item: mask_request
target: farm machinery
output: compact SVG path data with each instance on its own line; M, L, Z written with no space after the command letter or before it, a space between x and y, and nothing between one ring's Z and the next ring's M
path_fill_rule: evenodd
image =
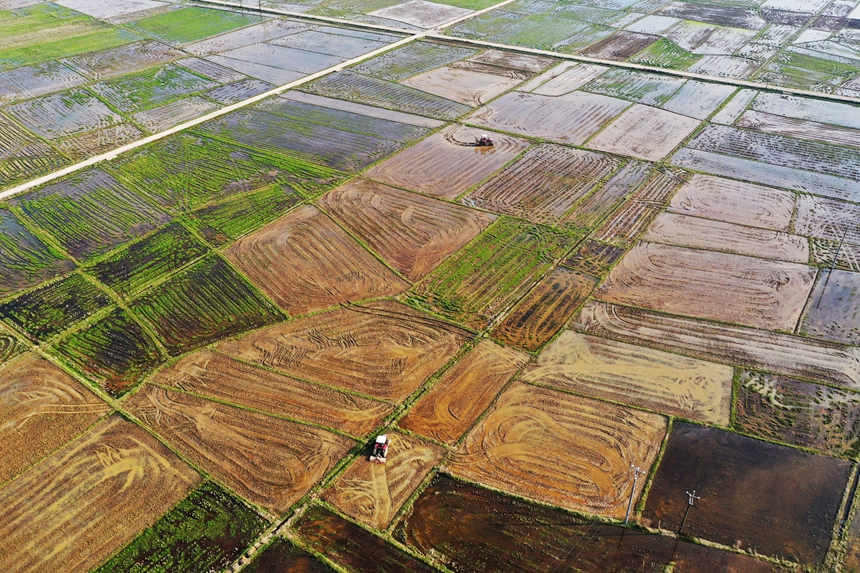
M378 463L385 464L387 460L387 457L390 440L385 433L376 437L372 447L372 451L368 461L374 463Z
M494 142L492 138L490 138L487 134L483 134L478 138L477 136L476 139L475 146L480 147L485 147L494 146Z

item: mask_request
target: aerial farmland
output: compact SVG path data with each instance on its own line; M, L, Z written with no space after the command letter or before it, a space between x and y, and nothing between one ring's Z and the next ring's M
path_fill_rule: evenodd
M12 573L859 573L860 563L860 9L857 0L120 0L0 0L0 571Z

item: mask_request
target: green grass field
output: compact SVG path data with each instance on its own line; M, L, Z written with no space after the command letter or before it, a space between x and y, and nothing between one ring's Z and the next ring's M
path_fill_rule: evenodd
M136 21L130 26L134 29L154 38L173 44L184 44L222 33L262 21L261 17L195 7L188 7Z

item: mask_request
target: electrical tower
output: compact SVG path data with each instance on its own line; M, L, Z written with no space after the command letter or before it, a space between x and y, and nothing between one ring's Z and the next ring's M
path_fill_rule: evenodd
M685 492L688 497L688 504L685 511L681 524L678 530L678 534L680 535L689 513L690 509L695 506L695 501L701 498L696 495L696 490L693 490L692 493L688 491Z
M627 524L631 513L633 501L637 485L639 475L646 473L642 469L636 466L632 465L630 466L634 471L633 482L633 486L631 490L628 506L624 523Z

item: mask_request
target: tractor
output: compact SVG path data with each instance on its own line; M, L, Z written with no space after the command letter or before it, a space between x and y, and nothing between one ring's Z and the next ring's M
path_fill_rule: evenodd
M375 441L374 441L371 454L368 460L373 463L378 463L385 464L387 460L388 449L390 441L386 434L384 434L376 437Z

